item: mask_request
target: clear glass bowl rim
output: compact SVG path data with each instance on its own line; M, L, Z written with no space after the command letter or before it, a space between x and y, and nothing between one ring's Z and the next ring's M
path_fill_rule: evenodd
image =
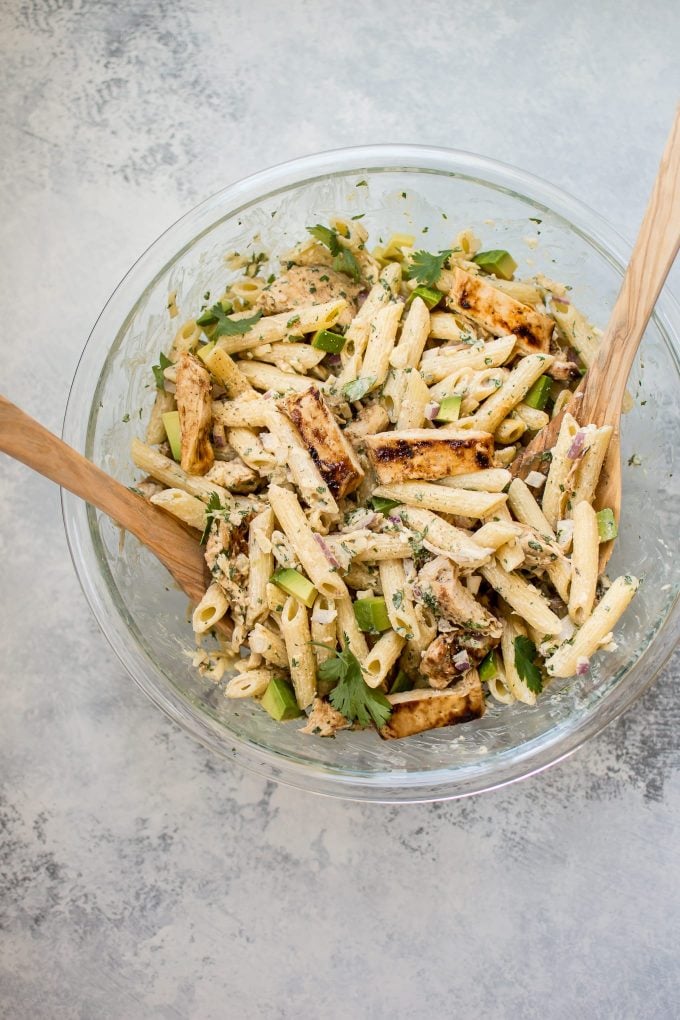
M495 789L535 774L566 758L626 710L650 685L671 654L680 634L680 606L677 599L650 645L606 698L570 728L542 735L488 768L483 761L454 773L446 769L418 772L363 775L300 764L227 733L226 739L175 690L158 681L156 668L145 652L134 643L116 605L99 560L83 503L62 489L62 511L69 550L81 587L105 637L133 680L162 711L212 751L272 780L327 796L386 803L419 802L455 799ZM622 275L632 248L604 218L580 201L541 178L504 163L461 150L415 145L385 144L330 150L288 161L243 178L208 197L174 223L150 245L121 280L96 321L78 363L68 397L62 432L63 440L85 453L91 411L78 386L97 369L106 340L119 334L140 298L166 272L168 263L193 244L216 223L237 213L240 208L289 186L340 174L380 171L417 170L473 179L515 196L560 217ZM680 308L666 287L657 303L654 319L668 343L680 374L677 336L680 331Z

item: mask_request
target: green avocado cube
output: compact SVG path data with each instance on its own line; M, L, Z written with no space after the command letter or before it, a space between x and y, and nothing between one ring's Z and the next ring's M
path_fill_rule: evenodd
M618 534L618 526L611 508L605 508L596 513L598 532L600 542L604 542L612 540L616 538Z
M345 343L345 337L339 334L328 330L323 329L316 332L312 339L311 346L316 349L331 353L339 353L343 350Z
M478 669L479 677L482 682L487 682L498 676L498 661L495 651L491 650L482 661Z
M543 375L531 386L525 397L524 403L533 408L539 410L543 411L550 397L553 381L549 376Z
M420 297L424 302L429 310L434 309L440 302L444 296L443 292L423 285L416 286L407 299L405 307L408 308L412 303L415 297Z
M518 265L506 250L488 250L490 251L480 252L473 257L473 261L477 264L484 273L506 280L511 280Z
M283 721L299 717L303 714L297 704L292 687L282 678L273 678L269 683L265 692L260 701L261 705L270 716L277 721Z
M173 458L177 461L181 461L181 433L179 413L176 409L175 411L166 412L162 414L162 419L166 434L171 450Z
M271 578L272 582L288 594L294 596L308 608L312 607L317 596L317 590L308 578L293 568L283 568L275 571Z
M399 671L389 691L390 694L395 694L404 692L412 689L413 685L410 679L403 669Z
M360 630L374 633L387 630L391 627L384 597L370 597L355 601L353 605L355 617Z
M445 397L441 401L439 409L435 417L434 421L449 422L456 421L459 419L462 400L462 395L452 395Z

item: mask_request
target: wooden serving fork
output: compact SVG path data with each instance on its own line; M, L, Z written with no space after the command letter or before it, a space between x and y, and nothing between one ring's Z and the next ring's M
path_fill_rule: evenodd
M540 464L541 455L555 445L564 413L569 412L581 424L612 425L613 431L595 497L596 508L611 507L618 523L620 517L621 499L620 420L623 397L634 358L660 292L680 247L680 112L679 108L663 155L652 192L610 320L594 361L563 411L550 421L517 457L510 467L512 474L523 478ZM613 541L600 546L600 570L604 569L613 549Z
M0 394L0 450L65 488L105 513L151 550L193 602L198 603L207 589L206 568L202 548L197 539L180 522L115 480L65 443Z

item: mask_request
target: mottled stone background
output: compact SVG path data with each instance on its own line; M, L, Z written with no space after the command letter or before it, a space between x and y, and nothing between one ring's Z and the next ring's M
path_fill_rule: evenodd
M192 1018L551 1018L680 1017L678 838L680 834L679 657L631 712L575 757L533 780L465 803L393 808L331 802L274 786L209 756L148 703L114 659L88 611L69 561L55 488L5 459L0 460L1 627L0 1014L13 1020ZM76 361L99 309L134 258L176 217L213 190L265 165L322 148L379 141L414 141L461 147L507 160L549 178L600 210L633 237L679 93L680 21L674 0L404 2L154 0L4 0L0 5L2 312L1 390L57 430Z

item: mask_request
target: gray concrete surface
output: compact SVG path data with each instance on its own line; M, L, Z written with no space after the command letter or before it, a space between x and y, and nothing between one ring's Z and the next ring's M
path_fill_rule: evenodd
M573 758L531 781L463 803L397 808L330 802L271 785L211 757L148 704L111 654L84 602L68 557L55 488L3 458L0 462L0 674L0 1015L17 1020L189 1018L549 1018L670 1018L679 1016L680 657L634 709ZM57 430L77 358L102 303L137 255L178 215L215 189L265 165L319 149L375 141L414 141L462 147L507 160L549 178L599 209L629 237L635 232L679 92L680 21L672 1L406 3L182 0L6 0L0 5L2 316L0 390Z

